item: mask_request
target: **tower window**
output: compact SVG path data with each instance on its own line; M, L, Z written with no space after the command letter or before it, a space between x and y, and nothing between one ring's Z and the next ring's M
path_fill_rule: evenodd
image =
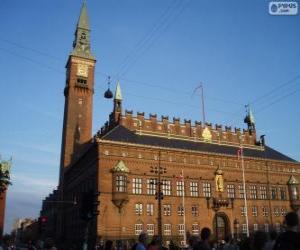
M84 86L88 85L87 84L87 80L82 78L77 78L77 85Z

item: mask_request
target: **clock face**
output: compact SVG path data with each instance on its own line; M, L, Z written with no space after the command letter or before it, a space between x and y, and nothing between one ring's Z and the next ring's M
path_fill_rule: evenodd
M78 64L77 69L77 75L79 76L88 77L88 65L84 64Z

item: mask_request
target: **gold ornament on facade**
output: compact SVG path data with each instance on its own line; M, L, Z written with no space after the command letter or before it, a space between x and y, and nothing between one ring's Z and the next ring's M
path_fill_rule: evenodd
M215 179L216 191L219 192L224 192L224 184L223 173L221 169L219 167L215 173Z
M209 127L205 127L202 133L202 138L203 136L204 141L210 142L212 138L212 135L209 129L207 128Z

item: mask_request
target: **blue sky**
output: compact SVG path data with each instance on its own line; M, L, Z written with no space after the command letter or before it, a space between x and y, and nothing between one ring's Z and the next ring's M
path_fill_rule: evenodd
M91 36L93 52L97 59L95 86L93 131L95 132L103 125L112 109L112 102L103 98L107 75L112 75L114 89L117 77L120 81L124 100L124 109L169 116L171 121L174 116L193 120L201 120L200 95L191 96L194 89L200 82L204 83L206 114L208 122L245 128L243 121L245 104L251 103L256 120L258 134L266 134L267 143L272 147L295 159L300 160L300 137L299 133L300 117L299 105L300 91L300 16L272 16L268 14L268 1L256 0L252 1L156 0L87 0L92 32ZM41 200L57 186L58 178L59 160L64 100L63 91L65 80L65 64L71 49L82 0L0 0L0 23L1 31L0 44L1 98L0 153L4 159L13 157L12 179L13 183L8 192L6 215L6 231L10 230L14 217L36 217L41 207Z

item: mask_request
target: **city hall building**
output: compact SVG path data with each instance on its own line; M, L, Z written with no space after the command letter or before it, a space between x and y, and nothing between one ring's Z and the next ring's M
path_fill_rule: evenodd
M66 243L83 241L87 226L90 245L94 244L97 239L129 242L134 239L143 231L149 235L162 234L165 243L172 239L180 244L184 241L186 235L198 234L203 227L209 227L216 238L223 239L227 236L239 236L259 230L281 230L284 216L287 212L293 210L297 211L300 205L299 194L300 166L298 162L266 145L263 137L259 138L256 132L254 120L250 110L245 118L246 128L242 129L172 118L165 116L159 117L155 114L146 115L142 112L123 110L123 100L127 98L121 94L121 86L118 82L113 99L113 109L104 126L96 134L92 134L94 79L96 59L91 51L90 32L86 5L83 4L76 30L73 48L66 65L67 77L64 90L65 100L59 187L44 200L41 215L50 217L46 233ZM85 194L92 190L100 203L95 203L99 212L87 220L82 218L82 210Z

